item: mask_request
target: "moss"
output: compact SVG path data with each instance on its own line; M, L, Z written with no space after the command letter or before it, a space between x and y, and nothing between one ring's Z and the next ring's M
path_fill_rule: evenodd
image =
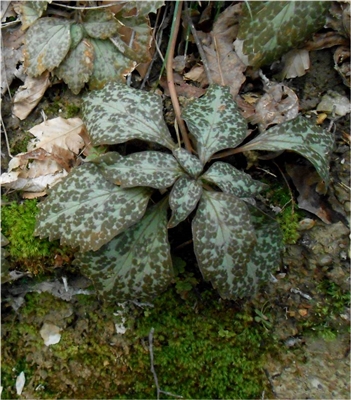
M34 137L30 132L26 131L25 131L20 134L14 137L14 138L11 142L11 150L12 154L24 153L27 152L27 148L28 144L33 138Z
M74 104L68 104L66 107L65 111L66 113L66 118L72 118L78 115L80 111L80 107Z
M33 236L36 221L35 218L38 212L37 204L37 200L26 200L21 203L13 202L2 206L2 232L9 242L6 248L10 255L13 263L25 265L35 275L41 271L39 260L53 264L55 255L64 253L65 249L60 247L58 241L51 242L45 239L40 239Z

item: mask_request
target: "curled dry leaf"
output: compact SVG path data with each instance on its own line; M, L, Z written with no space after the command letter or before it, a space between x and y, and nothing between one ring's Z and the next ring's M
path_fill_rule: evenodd
M48 71L44 73L40 77L34 78L27 76L25 80L24 85L19 88L14 97L14 101L13 114L19 118L19 119L24 120L36 106L40 101L44 94L46 90L50 85L49 73Z
M85 129L83 121L79 118L64 119L60 117L46 121L32 128L30 131L36 138L29 143L27 148L28 152L19 154L10 161L7 173L2 174L0 178L0 184L10 189L26 191L32 194L25 194L25 197L38 197L46 194L47 187L51 187L67 175L70 170L76 163L79 152L84 146L84 140L80 135Z
M266 93L259 99L255 105L255 112L247 119L253 124L258 124L259 130L262 132L266 130L270 125L282 123L295 118L298 114L299 108L299 103L298 98L294 91L285 85L278 83L273 83L266 80L265 82L264 89Z
M295 49L290 51L282 57L282 61L284 64L283 71L279 74L281 79L288 79L303 76L310 67L310 63L309 52L304 49Z

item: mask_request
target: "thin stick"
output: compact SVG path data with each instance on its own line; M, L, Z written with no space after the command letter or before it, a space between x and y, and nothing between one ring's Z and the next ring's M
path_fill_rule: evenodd
M196 44L202 60L206 76L209 84L213 84L213 80L211 75L206 56L201 43L199 37L192 21L189 14L189 10L187 4L187 2L185 2L185 16L186 20L189 25Z
M82 6L84 7L70 6L58 3L52 2L51 5L53 5L70 9L81 10L85 10L90 9L88 10L97 9L106 8L111 7L116 5L116 2L105 5L95 6L88 7Z
M3 121L1 117L1 124L3 129L6 145L8 153L10 158L13 158L12 154L11 154L8 138L5 126Z
M173 71L173 63L174 53L177 37L179 30L182 8L180 2L177 1L175 11L177 10L173 20L172 27L172 34L171 39L169 43L169 49L167 57L166 66L166 71L168 87L171 99L175 114L185 147L189 152L192 152L192 147L188 136L186 127L184 122L181 116L181 111L175 87Z
M278 169L282 176L289 191L290 197L291 197L290 201L283 206L282 210L286 207L289 202L291 201L292 206L292 210L291 214L293 215L294 213L294 209L295 203L292 191L288 182L285 176L280 168L276 162L273 162L273 163Z

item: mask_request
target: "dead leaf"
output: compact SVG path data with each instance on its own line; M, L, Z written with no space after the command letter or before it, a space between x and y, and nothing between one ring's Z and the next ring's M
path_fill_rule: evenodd
M343 79L343 83L350 88L351 86L351 76L350 53L350 48L345 46L341 46L336 49L333 57L334 59L334 63L335 63L334 67Z
M202 88L197 87L193 85L187 84L179 74L175 73L174 75L174 79L176 92L178 96L182 96L188 98L196 98L200 97L205 94L206 90ZM166 77L161 77L160 82L160 84L164 90L164 94L169 97L169 93L167 79Z
M233 42L237 35L239 24L239 19L241 12L241 2L225 9L219 16L217 20L214 24L213 29L208 36L207 41L203 46L212 78L215 83L228 86L233 97L235 98L246 79L244 73L246 66L239 58L233 49Z
M19 88L14 97L14 101L13 114L19 118L19 119L24 120L36 106L40 101L44 94L46 90L51 84L49 77L49 71L43 73L40 77L34 78L27 76L24 85Z
M205 68L201 65L202 66L194 66L190 71L183 75L186 80L189 80L200 83L200 86L203 87L207 86L208 84L207 78L204 69Z
M334 113L338 116L344 116L351 112L351 102L347 97L342 95L335 91L329 90L322 98L320 103L318 104L317 109L318 112L325 112L330 114Z
M253 124L258 124L259 129L262 133L271 125L276 124L280 124L286 121L293 119L298 115L299 109L299 103L298 98L294 91L285 85L278 83L273 83L267 80L264 85L265 94L259 99L255 106L255 113L249 117L249 121Z
M290 51L282 57L282 61L284 65L283 69L279 75L280 79L288 79L303 76L310 67L310 63L309 52L304 49L295 49Z
M32 198L39 197L46 193L47 187L51 187L67 175L70 170L77 162L77 156L79 152L84 146L84 141L81 135L86 136L82 133L85 129L83 121L79 118L64 119L60 117L46 121L32 128L30 131L36 138L29 143L27 148L28 152L19 154L10 161L8 171L0 176L0 184L10 189L19 190L32 193L24 195L28 198Z

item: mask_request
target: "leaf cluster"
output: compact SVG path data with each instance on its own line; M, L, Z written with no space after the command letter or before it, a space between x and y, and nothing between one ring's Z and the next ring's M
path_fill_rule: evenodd
M78 94L88 81L90 89L102 88L107 82L116 81L124 81L125 76L131 72L138 64L149 60L149 51L151 36L151 29L148 23L148 14L155 11L163 5L163 1L145 1L137 2L129 1L120 7L118 12L114 13L108 8L80 10L75 10L71 18L47 17L41 17L49 2L24 1L20 6L23 29L30 28L26 31L24 54L24 64L28 75L35 77L40 75L46 71L50 71L69 86L73 93ZM122 40L133 32L133 45L131 48L124 40Z
M165 151L142 151L124 156L114 151L96 157L75 169L53 189L48 199L41 204L35 233L54 239L61 238L61 243L81 248L74 262L93 280L100 295L110 302L152 298L168 287L174 276L168 238L168 230L189 219L195 213L192 224L194 250L198 265L205 280L210 281L223 298L243 297L252 294L261 282L265 282L279 262L282 246L281 235L277 223L255 206L254 197L266 186L231 165L220 161L210 162L214 154L226 149L237 147L246 137L246 124L231 96L228 88L212 84L203 97L192 102L184 109L183 116L192 135L197 154L191 154L175 143L163 119L161 99L157 95L133 89L118 83L110 83L102 90L89 93L83 99L83 115L93 146L114 145L134 139L140 139L163 146ZM328 157L333 141L330 135L301 117L274 127L245 144L241 149L268 150L293 150L307 157L324 179L328 181ZM162 199L149 207L149 200L156 191ZM168 220L168 207L172 212Z

